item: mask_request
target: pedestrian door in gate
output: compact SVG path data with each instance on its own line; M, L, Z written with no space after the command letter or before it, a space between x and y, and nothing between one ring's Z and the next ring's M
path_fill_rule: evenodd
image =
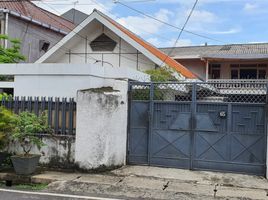
M260 88L254 90L261 94L252 95L236 96L232 94L219 95L219 91L213 92L218 88L214 85L197 83L183 84L173 83L175 84L148 84L132 86L130 92L130 107L128 145L128 162L131 164L148 164L154 166L160 166L190 169L203 169L225 171L230 171L264 175L265 171L266 156L265 111L265 97L266 93L260 93L266 89L266 85Z

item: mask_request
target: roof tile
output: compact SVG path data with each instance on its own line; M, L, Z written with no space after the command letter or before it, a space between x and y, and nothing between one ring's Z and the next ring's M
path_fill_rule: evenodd
M1 0L0 3L0 8L5 9L19 13L24 16L31 18L35 20L43 23L48 24L56 28L63 30L67 32L70 32L75 26L73 23L61 17L43 9L37 6L28 0L23 0L5 1Z

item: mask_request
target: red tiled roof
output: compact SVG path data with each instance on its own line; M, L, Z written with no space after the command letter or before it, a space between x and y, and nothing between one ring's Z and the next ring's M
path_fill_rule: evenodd
M75 26L73 23L61 17L43 9L37 6L28 0L15 0L13 1L9 0L5 2L5 0L0 0L0 9L8 9L8 10L16 12L24 16L29 17L37 21L50 25L54 27L65 31L66 32L70 32Z
M141 45L150 52L158 58L164 63L174 69L182 75L187 78L193 79L197 78L197 76L181 64L173 59L169 56L164 53L149 43L145 41L132 32L127 29L112 19L101 12L97 10L94 10L97 12L105 18L117 28L123 32L127 35L132 39Z

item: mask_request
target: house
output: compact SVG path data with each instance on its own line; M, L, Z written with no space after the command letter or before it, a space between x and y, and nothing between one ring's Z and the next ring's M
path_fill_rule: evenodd
M267 78L268 52L268 43L258 43L254 44L241 44L219 45L190 46L188 47L177 47L173 49L171 57L198 76L201 80L206 81L213 81L227 79L230 81L230 79L256 79L259 81ZM166 53L170 52L172 48L161 48L160 50Z
M173 59L163 52L139 37L109 17L98 10L94 10L88 17L71 32L39 59L35 63L59 63L82 64L97 64L100 66L111 66L117 68L129 68L140 71L145 71L150 69L154 69L158 67L167 66L171 68L176 72L181 75L181 79L194 79L196 78L195 74Z
M83 21L88 17L88 15L80 11L73 8L69 10L60 16L72 22L77 25L81 23Z
M11 38L17 38L21 40L22 54L26 56L27 59L26 62L33 63L49 49L57 43L61 39L71 31L75 26L72 22L45 10L37 6L28 0L24 0L22 1L0 1L0 33L8 35ZM8 45L7 41L2 43L6 48Z

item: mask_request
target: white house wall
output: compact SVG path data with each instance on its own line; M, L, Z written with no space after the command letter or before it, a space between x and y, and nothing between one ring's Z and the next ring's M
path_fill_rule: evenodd
M49 63L70 63L74 64L89 63L95 63L98 59L104 65L108 65L116 67L126 67L142 71L155 68L155 64L145 56L139 52L133 47L110 30L102 25L99 21L94 20L83 30L68 42L64 46L61 50L54 55L49 58L46 62ZM103 33L103 32L112 39L117 42L115 49L111 52L93 52L89 44L97 37Z

